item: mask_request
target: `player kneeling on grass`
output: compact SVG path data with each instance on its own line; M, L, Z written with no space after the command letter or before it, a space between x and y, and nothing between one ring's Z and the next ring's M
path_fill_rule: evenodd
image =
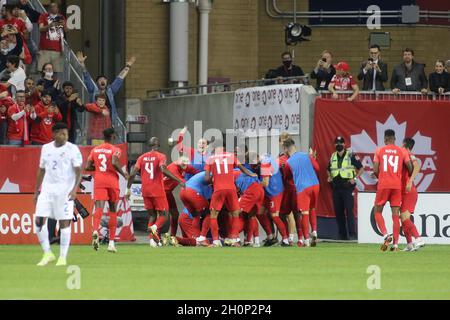
M168 204L164 188L163 177L164 175L176 181L184 188L185 186L184 182L169 171L166 165L166 156L158 151L160 146L159 138L153 136L149 141L150 151L140 156L131 172L128 180L126 197L129 199L131 193L130 189L136 175L139 171L142 182L142 195L144 199L144 205L150 217L148 227L150 242L150 247L157 247L160 242L160 231L167 221L168 217Z
M52 129L54 141L44 145L41 150L40 160L35 189L34 199L36 203L36 216L37 235L42 248L44 252L42 259L37 265L44 266L50 262L55 260L55 256L51 251L48 235L47 222L47 218L52 218L58 221L61 232L60 245L60 256L55 266L65 266L67 263L66 259L70 243L71 233L70 223L73 217L74 201L77 195L76 192L81 181L82 165L82 156L78 147L68 141L68 128L66 124L62 123L56 123ZM40 194L39 191L42 183Z
M117 252L114 241L117 227L117 218L116 205L119 199L120 192L119 187L119 178L118 173L126 179L128 178L128 174L122 170L119 159L121 154L121 150L113 145L116 137L114 128L106 128L103 132L104 143L92 149L88 158L85 171L95 171L94 176L94 191L95 209L93 221L93 227L92 244L94 249L98 251L99 245L99 236L98 231L103 214L106 200L108 201L109 209L108 213L109 219L109 239L108 252Z
M403 251L415 251L424 246L425 242L421 239L416 227L411 220L411 215L414 211L418 196L417 190L414 184L415 178L420 171L420 166L415 156L411 152L412 149L415 143L414 139L410 138L405 138L403 141L403 148L409 153L413 166L413 171L411 175L406 168L403 168L402 181L402 202L400 210L400 216L404 233L407 240L407 246ZM411 241L414 236L415 242Z

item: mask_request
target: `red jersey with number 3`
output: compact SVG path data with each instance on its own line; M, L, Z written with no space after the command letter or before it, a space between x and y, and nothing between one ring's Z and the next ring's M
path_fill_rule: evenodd
M142 155L138 158L135 167L140 170L141 174L142 186L142 195L145 197L165 197L165 193L163 180L164 176L160 166L166 165L166 156L158 151L153 150Z
M403 165L409 162L410 158L408 152L404 149L395 145L387 145L377 149L374 156L374 163L379 163L379 168L378 185L377 190L386 189L402 189L402 181Z
M213 185L214 191L221 190L236 190L234 182L234 178L233 169L238 165L238 161L232 153L225 152L219 154L213 155L209 158L205 166L205 170L207 170L211 172L213 176Z
M88 160L93 160L95 168L94 179L94 188L112 188L119 189L119 177L117 172L114 167L112 161L114 155L120 158L121 153L120 149L108 143L105 143L100 145L93 148L90 153Z

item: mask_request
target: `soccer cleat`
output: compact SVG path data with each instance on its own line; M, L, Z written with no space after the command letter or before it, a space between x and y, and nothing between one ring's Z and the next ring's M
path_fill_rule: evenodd
M311 245L311 239L305 239L304 242L304 247L310 247Z
M414 248L412 243L410 243L401 251L405 252L409 252L414 251Z
M235 242L230 246L235 247L241 247L241 246L240 242L236 242L238 241Z
M170 235L167 233L166 232L163 236L161 242L162 240L162 245L165 246L169 246L171 244L170 241Z
M399 245L394 244L396 245L392 245L390 248L390 251L393 252L398 252L399 251L398 246Z
M98 251L99 247L99 236L97 231L94 231L92 235L92 246L94 250Z
M255 243L251 246L257 248L261 247L261 244L259 243Z
M46 266L48 263L53 261L57 259L56 258L55 255L51 252L47 252L49 253L44 253L43 257L37 265L38 266Z
M154 248L158 247L158 245L156 241L154 239L152 235L150 235L149 243L150 247Z
M289 246L294 246L294 242L290 240L289 241Z
M383 251L386 251L388 247L388 245L392 242L393 238L392 234L387 234L384 239L384 241L380 248L382 252Z
M297 242L297 246L300 247L304 247L304 244L302 240L301 240Z
M59 257L57 262L56 265L57 266L65 266L67 265L67 261L65 257Z
M267 247L272 246L278 244L278 240L277 238L273 238L271 239L266 239L262 242L264 242L264 245L263 246Z
M117 251L117 250L115 246L116 245L108 245L108 247L107 251L112 253L116 253Z
M158 236L157 228L154 224L155 228L153 228L153 226L148 229L148 230L153 236L154 241L158 243L160 243L161 239L159 235Z
M281 248L282 247L289 247L290 246L288 241L287 243L283 241L280 243Z
M221 244L220 240L214 240L213 243L208 246L209 247L222 247L222 242Z
M210 244L207 240L203 240L201 241L197 241L196 245L199 246L207 247L211 245Z
M316 247L317 243L317 232L315 231L314 230L311 234L311 247Z
M243 247L251 247L253 244L253 242L249 242L245 241L243 245Z
M170 236L169 244L175 247L179 247L183 245L180 245L177 238L175 237L177 236Z
M417 240L413 243L413 251L416 251L425 246L425 242L421 239Z
M229 238L226 238L224 241L224 245L227 246L231 246L233 244L233 240Z

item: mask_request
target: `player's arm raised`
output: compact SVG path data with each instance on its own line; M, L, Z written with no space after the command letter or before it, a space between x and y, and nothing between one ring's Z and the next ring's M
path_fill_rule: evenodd
M76 178L76 181L74 186L69 195L69 200L75 200L77 196L77 191L81 182L82 176L82 167L80 166L76 166L78 167L74 167L75 174Z
M119 158L115 153L112 157L112 164L116 171L121 175L122 175L127 181L129 177L127 173L122 170Z
M184 181L180 179L174 175L168 170L166 165L165 164L161 164L160 167L162 173L169 178L178 182L181 187L184 188L185 186L185 185Z

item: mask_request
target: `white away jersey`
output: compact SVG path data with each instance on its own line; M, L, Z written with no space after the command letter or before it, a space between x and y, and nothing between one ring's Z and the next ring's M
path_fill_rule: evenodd
M46 170L41 189L41 193L50 194L66 194L68 195L75 185L76 179L74 167L81 167L83 162L81 153L78 147L70 142L66 142L62 147L56 148L53 141L42 147L39 167Z

